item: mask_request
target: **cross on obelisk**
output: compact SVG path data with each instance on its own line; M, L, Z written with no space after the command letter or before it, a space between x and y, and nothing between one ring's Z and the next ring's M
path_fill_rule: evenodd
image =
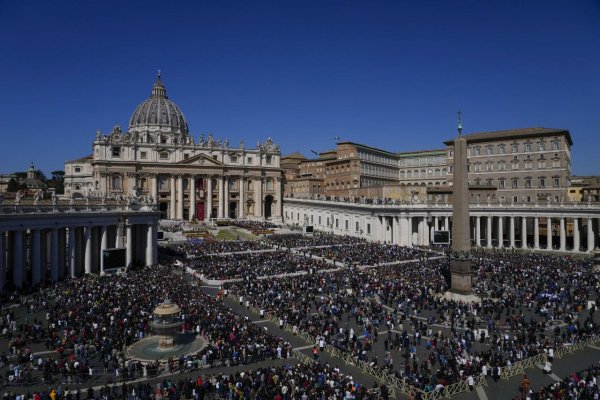
M453 186L452 237L451 262L450 270L451 272L451 292L459 294L468 295L472 294L472 282L470 228L469 203L468 175L467 142L466 138L462 136L462 114L459 110L458 115L458 136L454 141Z

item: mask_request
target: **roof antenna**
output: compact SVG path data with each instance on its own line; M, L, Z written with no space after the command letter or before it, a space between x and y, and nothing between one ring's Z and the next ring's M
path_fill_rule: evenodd
M462 113L460 110L456 113L458 113L458 136L460 137L462 133Z

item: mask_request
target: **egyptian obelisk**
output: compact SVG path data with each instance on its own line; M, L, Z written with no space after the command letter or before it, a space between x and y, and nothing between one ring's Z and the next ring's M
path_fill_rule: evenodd
M470 229L469 204L468 173L467 148L467 141L462 135L462 124L461 113L459 110L458 131L458 135L454 142L453 183L453 189L452 238L451 265L450 267L451 279L451 287L450 292L461 295L472 295L472 283Z

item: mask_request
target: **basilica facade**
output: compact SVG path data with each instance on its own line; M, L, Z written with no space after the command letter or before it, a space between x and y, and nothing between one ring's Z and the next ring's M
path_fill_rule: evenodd
M159 75L152 89L151 96L136 107L130 119L127 132L116 126L107 134L97 131L91 155L65 163L65 195L75 199L91 196L99 197L104 196L146 201L156 204L163 218L207 221L211 218L239 218L281 220L282 208L282 171L280 167L280 148L269 138L252 149L246 147L242 141L236 146L210 135L200 135L197 140L190 134L187 122L181 110L169 97Z

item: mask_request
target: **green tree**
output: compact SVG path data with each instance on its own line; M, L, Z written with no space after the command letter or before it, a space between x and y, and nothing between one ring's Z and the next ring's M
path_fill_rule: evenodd
M8 183L7 188L7 192L16 192L19 190L19 186L15 178L11 178Z

